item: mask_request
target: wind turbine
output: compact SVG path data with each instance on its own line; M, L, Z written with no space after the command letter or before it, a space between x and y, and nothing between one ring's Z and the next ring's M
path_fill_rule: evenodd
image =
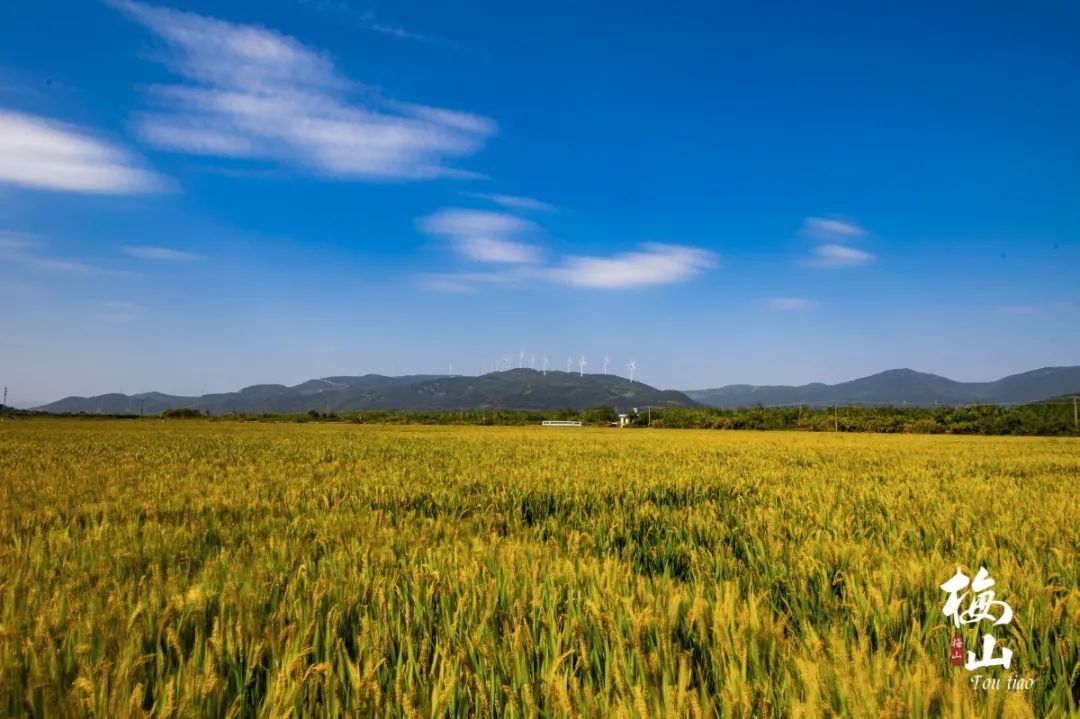
M579 376L583 378L584 369L587 364L586 357L582 354L579 361Z
M572 367L572 357L568 356L567 361L567 367L566 372L570 374Z
M530 353L529 367L531 371L532 370L534 369L535 361L535 355L534 353Z
M603 372L606 376L608 373L608 366L610 362L609 356L605 356L603 360L603 368L604 366Z
M448 377L453 376L453 365L452 361L449 362L448 371Z
M546 372L548 368L549 363L548 358L549 357L545 356L543 358L543 375L546 376Z
M522 369L524 365L524 359L525 355L524 350L519 350L519 369Z
M631 359L628 363L627 366L630 372L630 380L632 384L634 380L634 375L636 368L636 360Z

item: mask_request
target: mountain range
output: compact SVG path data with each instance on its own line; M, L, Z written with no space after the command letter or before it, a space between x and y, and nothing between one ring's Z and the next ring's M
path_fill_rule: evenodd
M1049 367L1009 376L990 382L959 382L937 375L918 372L908 369L894 369L851 381L835 384L814 383L800 386L774 386L730 385L718 388L686 391L686 395L699 403L714 407L731 408L757 405L811 404L815 403L908 405L927 406L938 404L970 404L983 403L1010 404L1041 401L1053 397L1080 393L1080 366Z
M292 387L274 384L253 385L236 392L197 396L176 396L153 392L130 395L116 393L88 397L69 397L38 408L53 413L130 414L157 414L169 408L192 408L218 415L235 411L259 413L292 413L312 411L356 411L376 409L390 409L408 411L450 411L466 409L523 409L534 410L583 409L605 405L624 411L639 406L694 406L694 402L683 393L658 389L614 375L591 374L582 376L568 372L515 369L478 376L413 375L394 377L373 374L314 379Z
M726 408L766 405L829 403L931 406L936 404L1021 403L1080 393L1080 366L1044 368L988 382L961 382L908 369L897 369L838 384L815 383L801 386L728 385L721 388L685 391L662 390L613 375L574 373L517 369L476 376L413 375L393 377L374 374L313 379L295 386L264 384L250 386L236 392L191 396L177 396L153 392L131 395L115 393L88 397L69 397L38 408L47 412L106 414L157 414L168 408L192 408L218 415L231 412L276 413L386 409L409 411L451 411L465 409L525 409L532 410L581 409L606 405L623 411L636 407L688 406L703 405Z

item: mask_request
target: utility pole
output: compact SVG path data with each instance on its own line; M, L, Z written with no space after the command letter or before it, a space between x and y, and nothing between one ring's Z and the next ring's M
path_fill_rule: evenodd
M1080 433L1080 413L1078 413L1078 400L1077 396L1073 396L1074 421L1074 425L1078 433ZM5 389L5 405L6 403L6 387Z
M7 386L4 386L3 391L3 403L2 403L6 408L7 404L7 398L8 390ZM1075 398L1074 400L1074 405L1075 403Z
M838 432L838 420L837 407L836 403L834 403L834 431Z
M651 429L651 405L647 406L648 420L648 425Z

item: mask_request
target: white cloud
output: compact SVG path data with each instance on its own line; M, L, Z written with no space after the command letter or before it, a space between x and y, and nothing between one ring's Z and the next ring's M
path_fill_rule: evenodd
M475 293L480 286L495 284L507 284L524 278L525 273L515 271L505 272L482 273L472 272L450 273L432 273L420 275L417 279L421 287L430 291L449 293L468 294Z
M84 130L36 116L0 109L0 182L37 189L100 194L131 194L157 192L167 189L168 183L161 177L143 168L137 157L122 149L94 138Z
M656 285L670 284L688 280L705 269L715 267L719 261L711 252L691 247L653 243L643 244L641 251L624 253L608 257L586 256L567 256L559 266L551 268L545 273L552 282L573 286L600 289L628 289Z
M204 259L202 255L163 247L144 245L135 245L133 246L125 246L121 249L127 254L140 259L164 261L196 261Z
M120 300L101 300L96 303L97 312L96 310L95 315L98 319L113 322L129 322L137 319L143 315L145 311L144 307L132 302Z
M876 258L870 253L850 246L849 243L865 238L869 234L866 230L853 221L833 218L807 217L804 221L800 230L800 235L818 243L813 249L813 256L800 263L807 266L821 268L842 268L867 264Z
M801 234L810 238L822 241L849 241L867 236L867 231L856 223L850 221L831 218L808 217L804 220L801 230Z
M502 194L474 192L465 192L464 195L475 198L489 201L508 209L538 211L549 212L555 210L554 206L536 199L522 196L517 196Z
M826 244L815 247L813 252L814 256L805 262L808 266L823 268L841 268L857 266L867 264L875 259L872 254L855 248L837 244Z
M110 270L81 262L48 257L30 256L15 258L20 262L34 269L51 272L83 274L113 273Z
M372 89L360 87L340 75L331 60L291 37L268 29L231 23L191 13L124 0L113 0L112 4L159 35L168 47L162 58L169 68L186 80L187 84L152 87L151 97L158 107L137 117L137 129L148 142L165 149L196 154L281 163L319 176L359 180L399 180L476 176L445 164L449 159L473 154L496 129L494 121L468 113L381 99ZM362 94L363 102L349 99Z
M522 241L543 232L535 223L507 213L456 208L445 208L416 222L418 227L425 234L450 240L458 253L470 261L503 264L497 271L424 274L418 277L419 284L429 290L445 292L474 292L483 285L553 284L585 288L616 290L683 282L718 264L718 258L712 252L692 247L655 243L645 243L636 251L606 256L565 255L557 262L543 260L544 248Z
M804 298L792 297L774 297L766 300L767 306L775 311L780 311L784 312L808 310L818 305L816 301Z
M426 274L417 277L421 287L433 291L455 293L474 293L484 286L498 285L515 287L531 283L551 284L599 290L622 290L678 283L689 280L704 270L718 266L719 260L713 253L696 248L663 244L649 243L643 245L640 251L607 256L566 256L557 264L523 264L510 266L495 272L471 272Z
M1046 314L1047 310L1046 307L1037 305L1008 305L1000 307L1000 311L1004 314L1015 316L1036 316Z
M399 38L428 43L440 42L440 39L428 34L417 32L383 22L367 7L361 8L346 0L298 0L299 4L309 6L320 11L333 11L350 16L359 22L362 27L371 31Z
M809 267L833 269L858 266L874 260L874 256L861 249L856 249L846 244L864 238L869 233L853 221L823 217L807 217L803 222L798 234L819 243L813 249L813 257L799 262Z
M1005 305L997 308L999 312L1007 315L1025 317L1077 312L1077 306L1069 302L1050 302L1045 304L1027 304Z
M478 287L467 279L450 274L426 274L417 278L420 286L424 289L433 292L456 294L474 294Z
M37 246L38 242L30 235L25 233L12 231L0 230L0 253L10 253L18 251L22 251Z
M115 271L82 262L40 255L38 250L42 244L26 234L0 231L0 260L16 263L32 270L71 274L120 274Z
M403 39L408 39L423 42L432 42L433 40L430 36L401 28L373 21L366 22L366 27L376 32Z
M516 264L537 262L543 253L540 247L520 241L522 237L539 233L539 228L531 222L508 214L457 208L446 208L418 221L419 228L427 234L452 240L456 252L473 261Z

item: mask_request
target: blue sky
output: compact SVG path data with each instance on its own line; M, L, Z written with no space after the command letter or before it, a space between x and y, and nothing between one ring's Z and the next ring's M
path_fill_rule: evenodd
M1073 3L682 3L369 3L358 0L284 0L173 4L9 0L0 7L0 378L15 403L116 391L209 392L337 374L479 372L522 351L557 367L584 353L593 372L637 360L638 378L666 388L839 381L903 365L964 380L985 380L1042 366L1080 363L1080 82L1080 9Z

